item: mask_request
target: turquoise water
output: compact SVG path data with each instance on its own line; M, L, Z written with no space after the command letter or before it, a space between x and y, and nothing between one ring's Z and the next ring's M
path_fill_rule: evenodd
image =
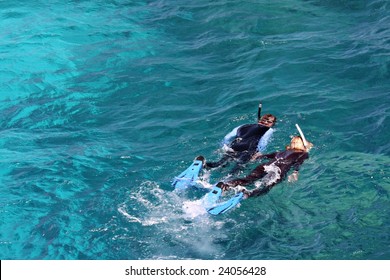
M357 1L316 0L252 1L130 1L0 1L0 259L390 259L390 253L390 131L390 2L385 0ZM315 144L310 160L302 166L298 183L280 183L266 196L244 201L238 209L217 217L207 216L198 211L197 201L204 193L195 191L180 195L172 191L171 180L190 164L195 156L201 154L212 160L220 157L219 144L224 135L237 125L255 122L259 99L263 101L263 113L270 112L278 116L277 131L267 151L282 150L296 130L294 124L299 123L309 140ZM227 177L227 169L205 174L202 179L210 184Z

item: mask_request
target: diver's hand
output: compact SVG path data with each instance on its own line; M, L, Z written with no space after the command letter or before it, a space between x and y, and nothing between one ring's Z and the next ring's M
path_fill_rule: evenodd
M262 153L258 152L256 153L252 156L251 161L254 161L262 157Z
M293 173L288 176L288 182L294 182L298 180L298 171L294 171Z
M223 144L222 148L221 148L224 152L228 153L232 152L230 153L234 153L234 150L226 144Z

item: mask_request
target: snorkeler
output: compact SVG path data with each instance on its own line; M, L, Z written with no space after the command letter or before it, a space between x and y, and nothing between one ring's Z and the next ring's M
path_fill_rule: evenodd
M215 185L223 190L227 190L239 186L246 186L251 184L258 180L262 179L260 186L251 190L243 189L244 197L245 198L263 195L269 192L273 186L282 181L287 175L288 171L292 168L294 169L293 173L288 176L288 181L294 181L298 180L298 172L300 167L305 160L309 158L308 152L314 145L299 136L294 136L291 141L290 145L286 147L286 150L269 154L259 155L259 159L265 158L269 159L269 161L258 166L248 175L246 177L234 179L226 182L220 182Z
M218 167L230 161L237 161L237 167L233 170L238 170L241 165L250 161L256 154L265 150L266 146L274 131L273 127L276 122L276 117L271 114L267 114L258 119L258 123L242 125L234 129L224 137L224 144L223 148L225 153L219 161L213 162L209 162L205 161L204 166L209 169Z

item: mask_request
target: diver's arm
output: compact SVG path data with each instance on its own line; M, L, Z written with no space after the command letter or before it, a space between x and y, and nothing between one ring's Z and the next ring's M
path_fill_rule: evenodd
M309 158L309 155L306 151L305 153L297 158L296 161L293 166L294 170L294 172L299 172L300 167L303 163L305 160Z
M264 158L271 159L275 158L276 154L277 154L276 152L268 154L263 154L260 152L255 153L252 157L251 160L252 161L253 161Z
M300 167L307 158L308 160L308 153L305 153L304 155L298 158L296 162L293 166L294 170L293 173L288 176L288 182L294 182L298 180L299 171Z
M260 158L274 159L278 153L279 152L273 152L275 153L266 154L262 154Z

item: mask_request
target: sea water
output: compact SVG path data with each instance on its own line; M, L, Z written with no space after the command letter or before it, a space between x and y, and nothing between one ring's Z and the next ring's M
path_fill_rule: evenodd
M0 259L390 259L390 134L389 129L390 103L390 3L384 0L338 1L334 0L184 1L163 0L153 1L26 1L0 1ZM222 138L237 125L256 122L257 106L261 100L264 113L272 113L278 117L275 134L266 152L282 150L296 133L295 122L300 125L308 140L314 143L309 160L302 165L298 182L283 181L264 196L243 201L240 206L222 215L210 216L199 206L204 190L195 189L182 193L174 192L170 182L200 154L211 160L220 159ZM206 187L231 177L228 167L201 174L200 179ZM245 176L257 163L250 163L237 177Z

